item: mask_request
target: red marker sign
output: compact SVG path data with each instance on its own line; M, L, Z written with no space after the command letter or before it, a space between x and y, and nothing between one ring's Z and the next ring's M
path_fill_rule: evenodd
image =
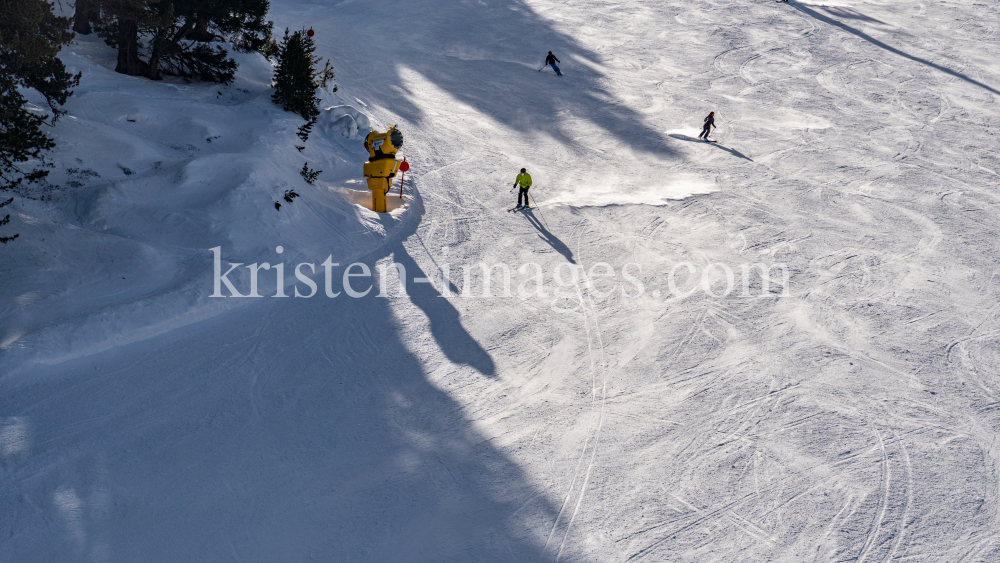
M311 26L310 29L306 32L308 37L313 37L315 32L313 30Z
M407 161L406 161L404 156L404 162L400 163L399 170L404 173L409 169L409 165ZM405 176L405 174L401 174L400 183L400 197L402 200L403 194L403 183Z

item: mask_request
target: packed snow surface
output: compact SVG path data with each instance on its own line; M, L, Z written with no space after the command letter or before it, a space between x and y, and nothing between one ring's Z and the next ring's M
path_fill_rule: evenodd
M886 561L985 562L1000 560L1000 247L1000 42L1000 3L989 2L489 0L275 1L276 29L313 27L321 56L332 58L340 89L323 91L323 114L307 144L294 135L302 120L270 102L271 65L261 55L240 55L236 82L228 86L126 77L113 72L115 52L93 37L78 37L60 56L84 78L56 127L51 184L20 191L9 227L22 235L0 251L0 562L548 561L605 562ZM390 214L374 214L361 172L366 132L400 128L409 169L402 199L393 191ZM513 178L522 166L534 177L533 210L511 213ZM216 259L235 291L249 295L256 265L258 298L238 298L215 276ZM696 139L707 112L716 111L715 145ZM550 49L561 59L561 78L541 63ZM298 175L303 165L322 172L313 186Z

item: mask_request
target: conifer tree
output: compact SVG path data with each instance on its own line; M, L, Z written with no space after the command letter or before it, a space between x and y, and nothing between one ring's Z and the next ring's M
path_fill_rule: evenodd
M279 45L277 58L278 62L274 77L275 92L272 97L273 101L287 111L298 113L307 121L299 130L298 135L305 142L319 114L319 98L316 94L317 89L324 87L334 78L334 72L328 60L321 71L317 71L317 65L324 60L314 55L315 45L312 39L303 31L297 31L291 34L287 28L284 37Z
M45 152L54 147L54 141L41 130L42 125L52 125L64 111L59 108L72 93L69 88L79 83L80 74L74 75L67 72L64 64L56 56L61 47L73 39L73 33L68 31L70 18L55 17L50 3L43 0L4 0L0 5L0 192L8 191L22 184L39 181L49 174L47 170L35 168L28 170L23 167L24 162L36 161L45 166ZM27 102L22 93L24 89L33 89L46 99L51 115L26 110ZM0 208L8 205L14 200L0 193ZM0 218L0 226L6 225L10 219L9 213ZM7 242L18 236L0 236L0 242Z
M99 21L100 9L100 0L76 0L75 5L75 11L73 27L73 31L82 35L87 35L93 32L91 24Z
M190 17L196 21L195 28L187 38L199 41L209 41L217 39L223 39L231 42L236 51L245 53L262 51L269 40L273 43L271 37L273 22L265 20L269 7L269 0L200 0L190 5Z
M130 75L142 75L152 79L159 79L165 74L225 83L233 79L237 65L222 46L211 42L219 40L231 41L237 51L248 52L262 49L270 37L272 23L265 20L269 6L268 0L100 0L100 24L97 31L108 44L119 49L117 72ZM145 53L146 61L140 58Z

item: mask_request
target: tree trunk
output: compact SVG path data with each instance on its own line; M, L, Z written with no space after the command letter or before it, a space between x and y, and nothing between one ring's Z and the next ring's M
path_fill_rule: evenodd
M148 66L138 57L138 29L136 21L132 20L119 20L118 60L115 71L124 74L132 76L140 76L145 74Z
M162 74L159 69L160 62L163 58L165 53L175 52L177 49L177 42L186 36L191 32L195 25L194 23L189 21L184 24L174 35L170 35L170 28L159 28L150 40L150 54L147 69L147 77L153 80L158 80L162 79Z
M199 16L194 29L188 36L189 39L201 42L208 42L214 40L214 35L208 31L209 19L201 16Z
M146 71L146 76L152 80L159 80L161 77L159 71L160 50L156 44L155 37L153 41L154 44L151 50Z
M93 0L76 0L73 31L82 35L89 35L92 31L90 24Z
M159 68L159 63L164 51L165 43L169 41L167 34L169 30L165 29L158 29L150 40L150 54L147 69L146 76L153 80L160 80L162 77Z

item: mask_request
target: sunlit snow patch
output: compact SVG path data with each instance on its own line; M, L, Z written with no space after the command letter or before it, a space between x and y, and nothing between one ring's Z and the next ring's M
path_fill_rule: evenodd
M354 189L348 186L339 187L327 186L330 190L340 194L349 201L368 210L373 210L371 192L364 188ZM386 199L387 209L390 213L397 209L403 208L407 207L407 202L398 195L398 181L393 184L397 191L395 194L391 193L387 195ZM361 184L361 182L355 182L347 181L351 184L356 183Z
M614 184L582 186L565 192L543 202L547 204L568 205L577 207L588 206L599 206L629 204L665 205L669 202L683 199L696 195L712 193L718 189L714 181L692 174L679 174L668 178L666 183L642 187L624 187Z
M30 444L30 434L28 425L26 419L22 417L10 417L5 419L0 419L0 454L4 459L28 452Z
M0 340L0 349L8 349L15 343L23 337L25 333L24 331L14 331L4 336L3 340Z
M758 111L739 120L746 125L752 124L754 129L766 129L780 131L784 131L792 129L826 129L832 127L832 123L824 118L790 108L782 107L767 111Z

